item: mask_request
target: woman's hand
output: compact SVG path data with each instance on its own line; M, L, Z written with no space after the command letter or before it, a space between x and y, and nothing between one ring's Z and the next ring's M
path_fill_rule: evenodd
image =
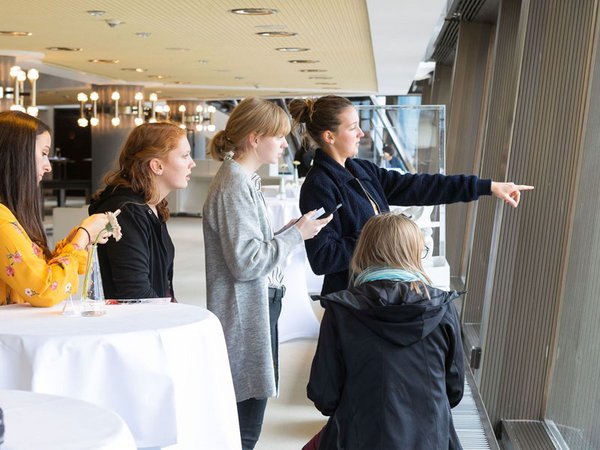
M496 182L492 181L491 188L492 194L501 199L507 203L515 208L518 206L520 199L520 191L534 190L534 186L522 185L516 185L511 182Z
M305 240L310 239L316 236L321 230L325 226L332 220L334 214L331 214L327 217L323 219L318 220L313 218L316 212L316 209L305 214L297 221L295 225L298 229L304 241Z
M89 244L94 244L98 238L97 244L105 244L111 235L111 233L105 230L109 219L106 214L100 213L102 214L94 214L88 217L81 222L80 226L89 232ZM78 235L82 233L81 229L75 237L77 239ZM86 236L86 241L88 237Z

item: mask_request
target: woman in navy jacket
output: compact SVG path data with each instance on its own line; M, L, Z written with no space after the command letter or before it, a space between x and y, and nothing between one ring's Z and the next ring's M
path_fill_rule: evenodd
M312 166L302 186L300 196L300 208L303 214L322 207L328 212L341 202L342 207L335 213L333 219L316 238L305 241L307 255L313 271L317 274L325 274L322 295L348 288L348 269L352 253L362 227L371 216L389 211L389 205L433 205L477 200L480 195L495 195L514 207L518 206L521 190L533 189L533 187L483 180L475 176L455 175L405 174L380 168L367 160L355 159L360 139L364 134L360 128L358 112L347 98L335 96L325 96L314 101L310 99L296 99L290 103L289 108L295 123L304 125L306 133L317 146Z
M455 292L446 292L431 287L420 262L424 246L423 237L416 223L399 214L388 213L371 218L365 226L356 248L351 267L354 276L352 288L322 297L321 301L327 305L321 326L317 350L313 360L308 388L308 396L322 413L330 418L325 428L306 448L314 448L318 440L318 449L374 450L401 449L421 450L462 448L453 425L451 409L459 403L463 395L464 379L463 354L458 316L452 302L459 295Z

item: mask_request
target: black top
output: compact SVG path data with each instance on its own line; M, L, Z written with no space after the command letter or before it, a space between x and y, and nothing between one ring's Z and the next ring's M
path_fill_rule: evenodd
M414 450L457 449L462 448L455 433L450 409L459 403L463 395L464 381L463 354L458 316L452 302L459 294L429 287L430 298L411 290L408 283L384 280L371 282L320 298L326 308L321 326L318 344L312 365L307 391L309 397L323 414L331 417L322 435L319 449L373 450L406 449Z
M305 241L307 255L313 271L317 274L325 274L322 295L348 288L348 271L352 254L361 230L367 220L375 214L373 203L377 204L378 212L389 212L389 205L406 206L433 205L476 200L481 195L491 195L491 180L484 180L477 177L464 175L446 176L439 174L403 174L381 168L368 161L356 158L348 158L344 168L319 148L315 154L313 165L302 185L300 196L300 207L302 214L323 207L327 212L342 202L342 207L333 214L333 220L315 237Z
M97 247L105 297L118 299L141 298L174 297L172 282L173 274L174 247L165 223L160 221L141 197L128 188L118 187L107 187L100 195L99 199L93 200L88 210L90 214L99 213L121 209L121 212L117 219L122 229L122 239L117 242L112 238L105 244Z

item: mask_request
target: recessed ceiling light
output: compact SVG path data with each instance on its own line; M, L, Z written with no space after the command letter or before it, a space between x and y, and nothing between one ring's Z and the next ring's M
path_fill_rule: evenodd
M321 61L317 60L302 59L298 59L296 60L290 60L287 62L294 64L309 64L318 63Z
M110 27L113 28L117 27L121 25L125 24L125 22L119 19L105 19L106 24Z
M173 81L174 84L179 85L186 85L191 83L184 81L183 81Z
M168 47L170 48L165 48L165 50L170 51L178 51L185 52L183 51L188 51L192 50L190 48L176 47Z
M302 52L311 50L309 48L291 47L283 47L281 48L276 48L277 51L284 52Z
M152 33L148 32L136 32L135 35L140 38L146 38L150 37Z
M148 75L148 78L157 79L161 79L168 78L168 77L161 75Z
M0 31L0 35L4 36L23 37L27 36L31 36L32 34L31 32L21 31Z
M78 52L83 50L82 48L68 47L57 46L53 47L48 47L45 49L52 51L57 51L74 52Z
M317 79L322 80L333 79L333 77L327 76L310 76L309 79Z
M99 17L105 14L106 12L107 11L97 10L89 10L85 12L89 13L88 14L94 17Z
M148 71L146 70L148 69L140 68L121 68L122 71L129 71L136 72L140 73Z
M295 36L298 34L294 32L280 31L263 31L265 32L260 32L256 33L257 35L265 37L290 37Z
M278 13L278 10L269 8L240 8L236 9L229 10L230 13L241 15L272 15Z
M88 62L94 63L111 64L115 64L119 63L119 60L115 59L90 59L92 60L88 60Z
M203 59L201 59L197 61L198 63L203 64L208 64L209 62L210 61Z
M309 73L320 73L327 72L327 70L325 69L301 69L300 72Z

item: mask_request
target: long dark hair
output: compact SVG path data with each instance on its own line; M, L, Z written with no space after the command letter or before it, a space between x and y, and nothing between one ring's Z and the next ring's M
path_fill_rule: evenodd
M49 127L38 119L22 112L14 111L0 112L0 202L6 206L14 215L32 241L42 248L46 257L51 257L42 221L42 200L41 191L38 185L35 149L37 136L50 131Z
M164 222L168 220L169 216L168 204L166 199L159 200L159 193L155 183L155 177L150 168L149 162L155 158L166 158L169 152L176 148L181 138L186 136L186 132L171 122L145 123L135 128L129 135L121 151L119 158L119 167L106 175L104 180L107 186L112 187L122 186L131 188L137 194L144 198L144 202L151 203L158 202L156 208L160 219Z

